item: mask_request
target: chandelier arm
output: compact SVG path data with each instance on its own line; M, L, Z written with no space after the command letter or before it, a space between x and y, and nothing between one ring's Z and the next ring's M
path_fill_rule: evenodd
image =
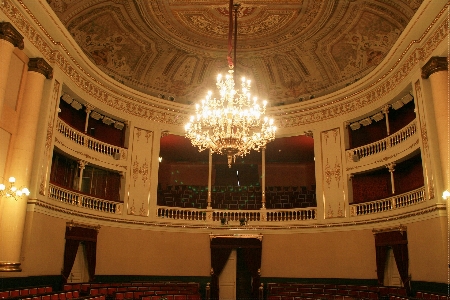
M233 24L232 19L233 13L233 0L230 0L229 5L229 23L228 42L228 54L227 56L229 68L232 69L234 65L233 62L233 58L231 57L232 49L232 40Z
M236 64L237 58L236 54L237 48L237 24L238 10L240 5L238 4L237 3L234 7L235 22L234 25L234 54L233 59L234 57L234 64ZM236 73L233 73L233 78L235 83L236 82L235 77L236 79ZM233 0L230 1L233 2Z

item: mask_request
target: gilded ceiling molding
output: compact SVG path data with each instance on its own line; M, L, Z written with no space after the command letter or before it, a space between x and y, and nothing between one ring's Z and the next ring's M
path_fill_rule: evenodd
M29 62L28 63L28 71L32 71L43 74L47 79L52 79L53 77L53 68L42 58L30 58Z
M447 57L441 57L435 56L430 58L426 64L422 67L422 71L421 76L424 79L426 79L431 75L437 72L442 71L448 71L448 62Z
M377 101L397 87L408 75L415 66L422 61L424 57L430 56L440 43L448 37L448 33L449 19L445 19L426 40L421 47L415 49L406 57L409 50L413 45L421 43L430 30L434 28L439 18L447 11L448 4L436 17L432 23L418 40L413 40L406 48L387 73L382 76L375 82L362 90L356 92L349 96L344 97L322 105L306 109L289 111L283 111L273 116L278 118L277 126L281 128L293 127L331 119L360 109L368 105ZM393 53L391 56L384 59L387 61L393 60ZM402 60L404 63L399 65ZM285 115L293 115L288 117Z
M178 111L172 108L146 103L130 97L125 98L123 95L115 95L106 87L100 82L96 80L82 68L65 47L62 43L55 41L45 30L22 1L18 0L19 4L25 9L35 24L30 24L23 14L8 0L4 0L4 5L0 8L34 46L40 51L42 55L52 63L55 63L77 86L97 100L111 107L134 116L161 123L177 125L182 125L188 121L188 113ZM59 46L62 52L58 49L53 49L47 42L47 38L52 42L52 46ZM36 30L33 25L37 26L40 30Z
M137 117L161 123L171 124L180 126L188 121L188 112L154 103L150 104L132 97L117 94L100 82L95 79L80 66L65 47L59 42L54 41L21 0L16 1L22 6L29 16L25 17L14 5L10 0L4 0L4 5L0 8L42 54L46 58L52 63L54 62L77 86L95 99L115 109ZM275 115L278 128L288 128L327 120L353 112L379 100L398 86L408 75L415 66L425 57L429 57L437 47L448 35L448 18L436 27L437 22L443 14L447 14L448 5L446 5L427 28L420 38L411 42L402 53L399 58L385 57L385 62L396 60L391 69L369 86L348 96L306 109L295 109L291 111L283 111ZM412 47L422 42L427 35L428 39L421 46L412 50L410 54L406 57ZM32 19L35 24L29 24L28 19ZM52 47L47 43L47 39L53 43ZM434 31L428 36L430 30ZM56 46L60 49L52 49Z
M25 49L24 48L23 36L8 22L0 22L0 38L9 42L20 49L21 50Z

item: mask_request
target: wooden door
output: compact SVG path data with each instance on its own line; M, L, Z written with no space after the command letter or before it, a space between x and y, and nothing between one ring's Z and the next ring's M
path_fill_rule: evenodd
M80 242L78 248L76 257L70 274L68 280L68 282L86 282L89 280L88 275L86 256L83 243Z
M236 300L236 277L237 255L237 250L233 249L224 268L219 276L219 298L222 300Z

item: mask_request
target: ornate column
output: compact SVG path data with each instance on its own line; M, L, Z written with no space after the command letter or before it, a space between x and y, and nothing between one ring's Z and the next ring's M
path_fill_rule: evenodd
M388 168L388 169L390 173L391 181L392 194L395 194L395 184L393 171L394 173L395 169L394 168L396 164L395 163L391 163L385 166Z
M389 110L390 106L391 105L386 105L382 107L382 112L385 116L386 127L387 131L387 136L391 135L390 134L390 127L388 115Z
M88 124L89 119L91 111L94 110L94 107L88 104L86 104L86 108L85 109L86 113L85 126L84 133L87 134Z
M212 153L210 148L209 150L209 162L208 179L208 186L207 203L207 208L210 209L211 207L211 203L212 199L211 199L212 181Z
M85 167L88 163L88 162L81 160L78 161L79 172L79 176L78 185L77 187L78 191L81 191L82 185L83 172L85 168Z
M18 186L30 186L30 182L36 141L36 137L45 78L52 79L53 69L43 58L31 58L28 64L28 71L23 98L23 103L19 115L19 121L11 159L10 176L16 177ZM27 197L21 197L16 201L4 201L0 217L0 271L21 271L20 262L20 258L27 203ZM34 198L38 191L32 189L30 198Z
M0 118L2 115L7 81L9 74L9 70L11 58L13 52L15 47L17 47L21 50L25 49L24 48L23 36L8 22L0 22L0 81Z
M422 73L421 75L423 79L429 79L431 87L432 98L434 113L434 117L438 140L439 154L442 178L441 184L440 182L438 186L442 186L442 190L438 194L440 199L440 195L444 196L445 191L450 192L449 158L450 154L449 148L450 138L449 132L450 122L450 116L449 112L450 110L449 91L448 62L447 57L432 57L422 68Z
M263 147L261 153L262 151L262 173L261 180L262 198L262 208L265 209L266 207L266 201L265 184L265 147Z

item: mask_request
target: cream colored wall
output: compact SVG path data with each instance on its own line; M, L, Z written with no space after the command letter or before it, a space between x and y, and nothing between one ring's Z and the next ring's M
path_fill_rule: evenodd
M409 224L407 226L409 258L409 270L412 277L411 280L414 281L439 282L448 283L448 255L449 251L448 236L448 223L446 217L442 217Z
M63 265L63 261L65 241L65 232L67 220L62 219L49 216L39 213L31 212L27 212L24 237L23 238L21 259L22 263L22 271L20 276L60 275Z
M355 227L354 230L310 233L276 234L263 232L263 243L261 277L301 278L376 279L376 267L374 237L371 229L359 229ZM209 276L210 264L209 232L197 233L160 231L101 226L98 236L97 261L96 275L114 275ZM23 245L23 271L19 276L59 275L63 264L65 227L67 220L36 213L29 212L27 216L26 232ZM443 283L447 282L447 218L443 217L407 224L410 273L413 281L439 282Z
M363 279L376 279L376 268L374 238L371 230L360 230L356 231L294 234L280 235L270 234L264 235L263 243L262 262L262 277L311 278L340 278Z
M108 227L101 227L98 237L97 260L96 274L101 275L155 275L178 276L209 276L210 265L209 234L176 232L171 232L116 228Z

